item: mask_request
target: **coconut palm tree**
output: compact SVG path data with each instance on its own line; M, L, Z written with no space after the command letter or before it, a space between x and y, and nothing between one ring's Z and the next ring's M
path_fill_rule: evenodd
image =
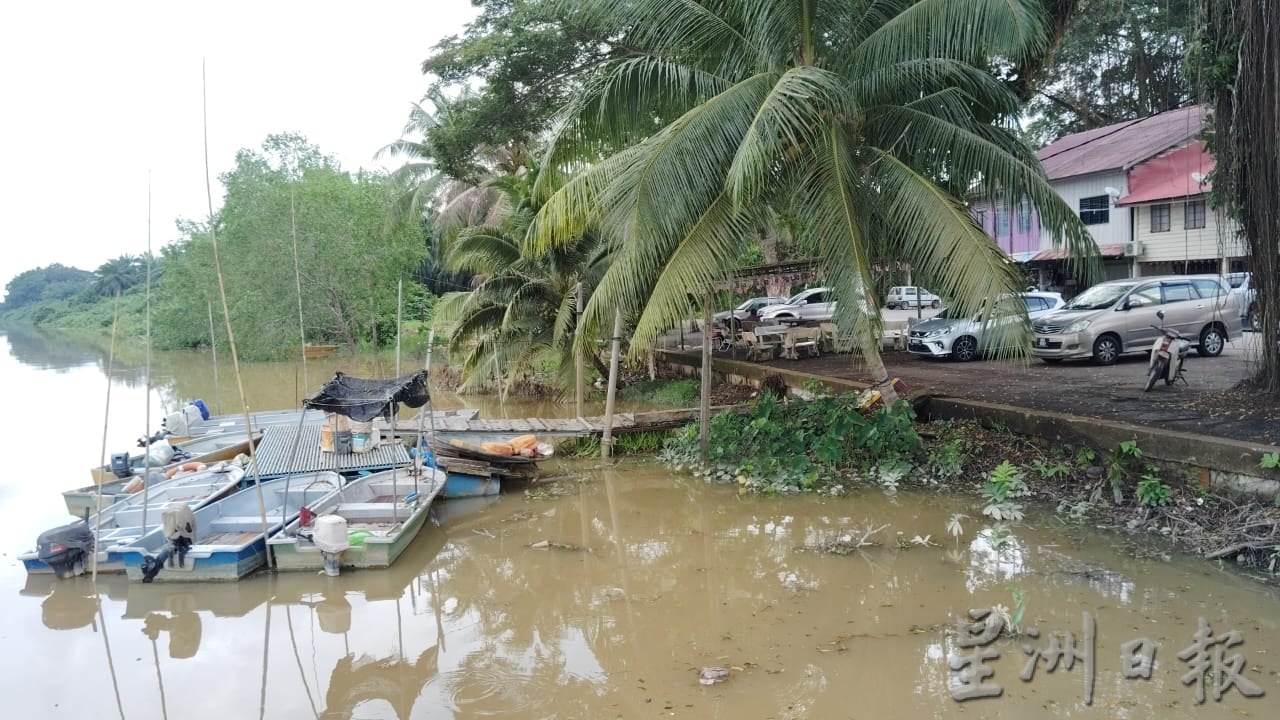
M131 255L123 255L103 263L94 271L94 292L102 296L110 296L121 293L145 280L145 271L144 258Z
M573 369L572 340L576 324L575 288L580 280L588 293L606 268L607 256L595 235L587 232L574 241L549 248L536 248L526 237L536 209L529 192L536 179L537 170L502 176L484 183L486 191L502 194L501 214L490 223L465 226L449 246L446 268L476 275L476 286L471 291L446 294L434 309L434 324L450 336L450 350L463 356L463 390L473 390L499 376L508 387L522 371L533 369L542 360L552 360L550 365L559 369L554 381L560 387L568 387ZM600 365L595 352L586 355Z
M888 379L879 355L879 314L871 294L873 258L904 259L960 310L978 309L1002 293L1020 290L1016 269L969 216L965 195L979 188L987 197L1029 200L1046 230L1074 256L1096 259L1096 247L1074 212L1051 189L1033 153L1015 134L1018 102L1002 74L1045 48L1048 29L1043 0L579 0L575 6L625 40L632 52L597 69L570 107L550 146L538 193L548 196L536 219L534 237L543 248L571 243L592 227L616 247L613 262L585 309L588 330L604 328L616 309L640 313L632 348L643 348L690 311L690 298L728 275L764 208L784 206L811 235L803 243L814 249L840 302L837 318L841 330L856 338L874 381Z

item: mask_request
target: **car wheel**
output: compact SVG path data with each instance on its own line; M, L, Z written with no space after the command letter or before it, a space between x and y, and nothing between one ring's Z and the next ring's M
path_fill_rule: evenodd
M896 303L888 302L890 303L886 303L886 308L890 310L894 310L898 308L897 307Z
M940 306L940 301L936 299L932 301L931 306L932 308L936 309Z
M977 346L976 341L973 337L967 336L963 336L954 342L952 348L951 357L956 360L962 362L968 362L974 360L977 356Z
M1203 357L1216 357L1222 353L1225 345L1225 339L1221 331L1217 325L1210 325L1203 330L1200 336L1199 343L1197 350L1199 355Z
M1093 358L1095 362L1100 365L1110 365L1115 363L1120 354L1121 348L1119 340L1115 335L1109 334L1105 334L1096 340L1093 347Z

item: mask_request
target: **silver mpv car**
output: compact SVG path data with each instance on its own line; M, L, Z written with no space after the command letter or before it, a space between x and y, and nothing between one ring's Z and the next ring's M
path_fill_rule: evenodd
M1093 359L1097 364L1113 364L1121 354L1149 351L1159 333L1158 326L1171 327L1190 339L1200 355L1210 357L1221 354L1227 341L1241 331L1239 300L1218 276L1163 276L1110 281L1093 286L1074 298L1062 309L1036 319L1033 323L1034 337L1033 355L1050 363L1071 359ZM1157 315L1160 310L1165 314L1163 322Z

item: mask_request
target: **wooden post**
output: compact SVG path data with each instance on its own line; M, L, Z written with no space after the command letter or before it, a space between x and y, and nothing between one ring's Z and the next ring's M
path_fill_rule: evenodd
M402 324L402 305L403 277L398 278L397 295L397 315L396 338L395 377L400 377L401 373L401 346Z
M574 335L575 393L575 409L576 417L580 418L584 417L585 386L584 349L581 342L581 334L584 298L583 284L580 280L575 287L575 307L576 317Z
M293 258L295 271L295 281L299 323L302 361L303 391L310 392L307 362L304 312L300 276L300 267L298 250L296 212L296 190L291 187L291 227Z
M711 330L712 318L713 296L712 291L709 287L704 297L702 362L701 371L701 380L699 434L699 440L701 456L705 463L709 455L709 431L711 376L712 342L712 334Z
M622 316L619 308L615 313L611 350L610 369L607 392L605 413L601 444L601 456L606 459L611 457L613 440L612 435L614 410L619 371L620 344L622 329Z

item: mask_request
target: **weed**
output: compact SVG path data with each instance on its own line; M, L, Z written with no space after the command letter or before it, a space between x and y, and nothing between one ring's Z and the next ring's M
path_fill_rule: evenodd
M957 546L960 538L963 534L963 530L962 521L970 518L962 513L954 513L949 518L946 525L946 532L954 538Z
M1280 453L1274 452L1268 452L1262 456L1259 463L1259 467L1263 469L1271 469L1280 468Z
M1056 509L1056 514L1068 521L1078 524L1083 522L1093 507L1091 502L1086 499L1073 502L1064 500L1059 503Z
M1137 498L1141 504L1151 507L1165 506L1171 499L1171 490L1154 473L1155 468L1148 466L1148 470L1138 483L1137 492Z
M643 402L660 407L672 407L681 408L694 406L698 400L700 387L697 379L668 380L644 381L632 383L620 390L620 399L631 402Z
M1037 460L1032 463L1033 470L1034 468L1042 479L1049 480L1064 478L1069 475L1070 469L1065 463L1057 462L1050 464L1041 460Z
M1082 468L1087 468L1093 465L1097 458L1097 453L1093 450L1089 448L1081 448L1077 453L1075 459L1076 466Z
M1116 505L1122 504L1124 500L1123 487L1130 474L1135 471L1143 457L1143 453L1134 440L1122 441L1109 459L1107 467L1107 477L1110 482L1113 492L1113 499Z
M1026 484L1022 474L1016 467L1006 460L992 470L980 493L987 501L982 513L999 522L1010 520L1019 521L1023 518L1022 505L1012 502L1013 499L1029 495L1030 491Z
M963 438L956 438L945 444L940 450L931 454L929 465L932 476L940 480L948 480L958 477L963 473L964 463L968 456L969 448L967 440Z

